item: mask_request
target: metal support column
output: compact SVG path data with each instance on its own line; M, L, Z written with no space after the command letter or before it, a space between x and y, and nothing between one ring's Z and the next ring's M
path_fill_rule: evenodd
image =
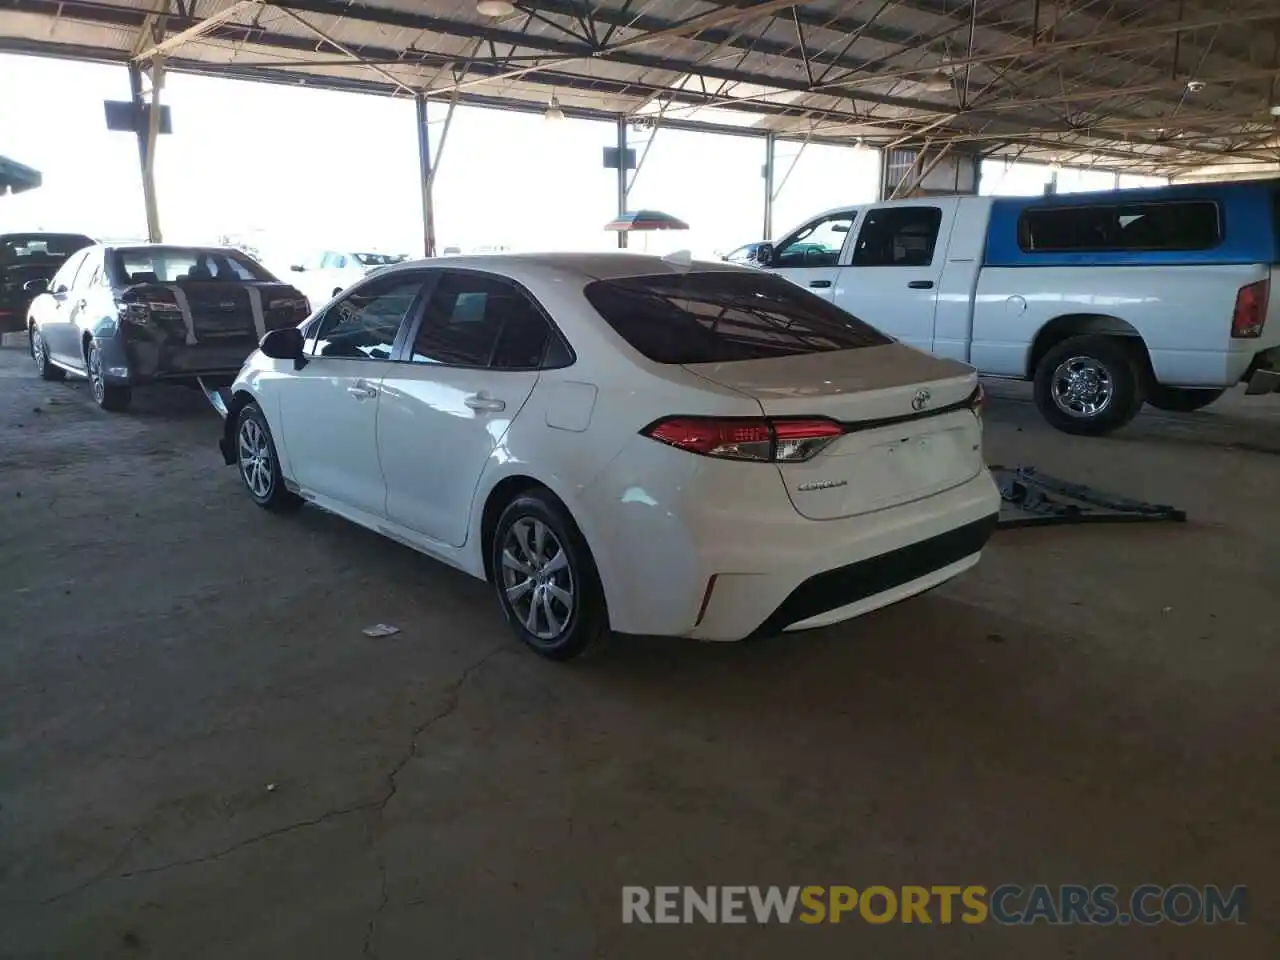
M617 134L618 163L617 178L617 215L621 218L627 211L627 117L621 114L616 120ZM628 236L626 231L618 230L618 248L625 249L628 245Z
M427 98L419 93L415 98L418 151L419 158L424 250L425 257L434 257L436 253L433 195L433 180L429 138Z
M767 241L773 240L773 215L775 152L776 138L774 133L768 132L765 138L765 147L766 153L763 171L764 187L764 199L763 232L760 238Z
M154 160L160 112L158 83L162 74L158 59L152 66L152 81L151 104L148 110L142 87L142 70L136 63L129 63L128 68L131 95L134 111L134 127L138 145L141 175L149 241L153 243L162 242L154 173Z

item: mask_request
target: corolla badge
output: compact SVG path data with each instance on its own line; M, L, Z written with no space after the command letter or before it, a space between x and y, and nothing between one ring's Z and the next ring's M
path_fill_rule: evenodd
M914 411L921 411L930 403L932 396L929 390L925 389L920 389L915 394L912 400L911 406Z

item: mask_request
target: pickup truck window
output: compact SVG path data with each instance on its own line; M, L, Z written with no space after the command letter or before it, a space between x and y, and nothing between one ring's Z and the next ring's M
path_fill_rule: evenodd
M771 266L777 268L816 267L833 267L838 265L839 256L853 222L853 216L842 214L815 221L802 228L785 240L776 248Z
M1019 246L1023 251L1033 253L1162 250L1207 250L1217 246L1223 239L1219 206L1215 201L1159 201L1030 208L1023 212L1018 224Z
M866 215L854 249L852 265L856 267L889 266L908 267L929 266L932 262L942 217L941 208L934 206L892 207L871 210Z
M742 272L712 271L697 273L637 277L592 282L584 290L586 298L609 325L635 349L652 361L668 364L714 363L863 348L893 342L878 330L777 275Z

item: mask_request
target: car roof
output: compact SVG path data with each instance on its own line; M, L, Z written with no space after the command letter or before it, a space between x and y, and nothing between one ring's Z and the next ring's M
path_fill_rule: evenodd
M549 279L570 276L586 281L701 271L754 272L746 268L719 261L684 260L676 256L664 257L620 252L508 254L457 256L406 261L387 267L380 274L424 267L440 269L478 270L507 276L513 279Z

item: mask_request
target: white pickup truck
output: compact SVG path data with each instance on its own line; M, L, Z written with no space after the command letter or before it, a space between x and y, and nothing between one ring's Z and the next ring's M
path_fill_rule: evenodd
M1243 380L1254 394L1280 389L1280 296L1270 297L1280 263L1280 180L1023 198L949 197L904 200L833 209L809 220L775 244L761 244L756 263L824 297L903 342L934 354L969 362L985 375L1032 380L1038 408L1054 427L1073 434L1103 434L1131 421L1145 401L1163 410L1198 410Z

